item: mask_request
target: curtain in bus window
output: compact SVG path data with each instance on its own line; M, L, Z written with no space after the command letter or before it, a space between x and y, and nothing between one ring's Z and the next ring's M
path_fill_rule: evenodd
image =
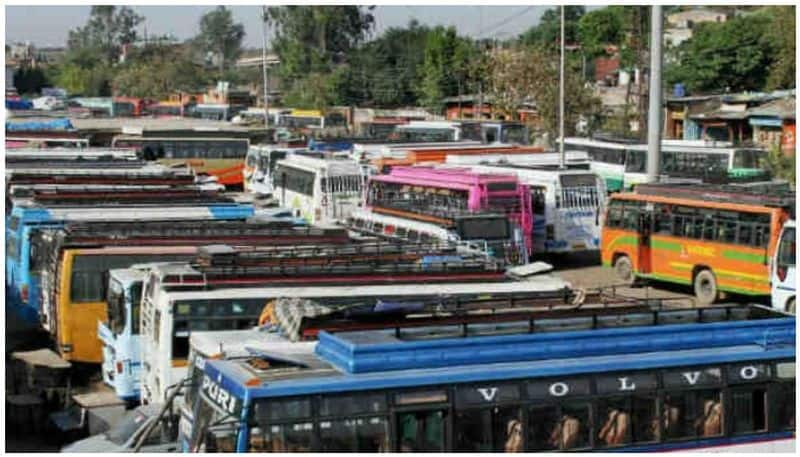
M617 446L635 442L649 442L655 439L657 430L653 421L657 419L656 410L656 396L637 395L630 397L623 397L601 398L597 404L597 412L598 416L596 424L597 436L597 441L600 446Z
M713 437L721 434L724 418L721 399L721 392L717 389L706 389L677 392L670 392L664 395L662 410L666 414L662 416L662 429L667 439L678 438Z
M733 429L734 433L744 433L761 432L766 430L767 393L765 387L761 386L738 389L731 392L731 402L733 410Z
M555 408L543 411L540 416L536 408L532 409L529 414L529 429L533 429L536 439L533 443L532 450L563 450L583 448L590 444L590 411L588 403L580 401L568 401L561 404L557 411ZM542 443L542 439L547 440Z

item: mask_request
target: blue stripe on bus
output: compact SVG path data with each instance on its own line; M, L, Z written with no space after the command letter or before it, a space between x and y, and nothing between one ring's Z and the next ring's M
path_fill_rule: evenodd
M677 442L671 442L643 445L631 445L621 449L603 449L603 451L612 452L638 452L671 451L686 450L708 448L724 446L739 445L751 443L765 442L792 439L794 438L794 432L786 431L755 435L738 436L696 440Z

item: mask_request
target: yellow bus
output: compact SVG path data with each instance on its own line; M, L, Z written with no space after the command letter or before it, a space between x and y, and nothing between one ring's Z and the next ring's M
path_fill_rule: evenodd
M131 135L121 135L114 138L111 147L130 148L135 148L145 160L155 160L159 163L169 166L184 163L188 165L198 174L205 174L217 177L219 183L228 186L241 186L243 182L243 174L245 158L249 148L249 139L234 137L186 137L182 136L166 137L146 137Z
M637 277L688 285L692 287L699 304L711 304L717 299L720 291L752 296L769 296L771 292L769 262L775 252L781 228L788 219L795 194L784 196L759 195L740 189L719 186L699 185L639 184L635 192L613 194L608 202L601 237L601 255L603 265L613 267L621 280L630 281Z
M59 352L65 360L98 364L102 362L102 344L97 335L98 321L107 322L107 272L111 269L129 267L134 264L159 261L189 260L196 255L198 248L193 246L148 247L135 246L119 247L83 248L64 248L59 253L46 252L43 259L38 259L42 268L43 312L44 326L55 338Z

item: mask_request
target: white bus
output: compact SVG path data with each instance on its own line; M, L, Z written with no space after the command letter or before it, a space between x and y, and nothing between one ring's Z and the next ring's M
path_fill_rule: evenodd
M506 164L471 165L474 171L483 173L516 174L521 182L530 187L534 223L533 236L535 253L566 253L600 249L600 215L603 211L607 194L604 180L593 172L586 170L529 167L525 165Z
M562 293L569 288L569 284L556 276L547 274L527 278L523 281L458 283L337 286L237 288L206 290L177 290L173 287L166 290L159 285L159 276L154 267L145 283L141 306L141 331L142 371L141 384L142 402L149 403L164 401L169 387L181 382L187 375L189 338L192 331L248 329L256 325L261 312L268 303L276 298L289 297L301 299L341 299L364 298L390 300L470 294L480 295L516 292L523 293Z
M301 217L311 224L325 223L346 219L350 212L358 207L361 199L364 180L361 167L349 158L316 158L293 154L277 162L273 177L273 194L281 207L290 208L295 212L297 217Z
M555 166L559 164L560 154L549 152L545 153L519 154L488 153L490 154L473 155L447 154L445 163L449 165L467 166L482 165L503 165L507 164L523 166ZM582 169L589 170L591 165L589 155L584 151L569 151L565 153L565 165L571 169Z
M662 143L661 153L662 157L661 174L670 177L699 178L703 179L721 177L742 178L766 176L763 166L767 154L765 150L754 148L732 148L697 146L693 143L673 142ZM586 151L591 158L591 169L605 180L609 192L631 189L635 185L646 181L647 163L647 144L621 143L595 140L586 138L565 138L565 149L569 151Z
M455 217L453 227L448 228L427 222L376 213L365 209L359 209L352 212L348 218L347 225L350 230L366 235L412 242L445 242L467 247L513 264L527 263L527 254L521 233L514 231L508 217L502 214L479 214Z
M396 126L392 135L401 140L418 140L434 142L444 142L459 141L463 139L461 123L450 121L410 121L409 123Z
M794 314L796 313L795 303L796 295L796 235L796 224L794 220L790 220L785 223L782 229L777 251L772 261L771 270L771 285L772 289L771 294L772 305L774 308Z
M243 183L244 191L258 195L271 195L273 191L272 174L278 161L286 158L289 154L300 153L307 150L306 148L300 148L278 147L274 145L251 145L248 150L243 171Z

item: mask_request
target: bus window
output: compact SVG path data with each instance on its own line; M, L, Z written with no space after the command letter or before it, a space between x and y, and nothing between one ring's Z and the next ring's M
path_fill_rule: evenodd
M744 433L761 432L766 430L766 406L767 397L766 388L761 386L737 390L731 391L731 403L733 410L733 433Z
M285 184L285 188L288 190L310 196L313 196L315 174L307 171L285 166L279 166L276 171L276 175L278 178L278 183Z
M759 168L763 165L764 151L755 149L739 149L734 152L733 159L733 168Z
M633 173L644 173L646 170L646 152L638 150L628 150L626 155L625 162L625 171Z
M102 258L98 256L92 256L80 255L74 257L72 268L70 295L70 301L74 303L97 302L102 301L105 297L105 290L103 274L104 270L104 263Z
M795 413L796 409L795 404L796 400L795 393L796 387L793 379L788 382L782 382L777 384L774 391L775 401L770 403L777 406L777 428L781 430L795 430Z
M506 125L503 129L501 135L501 142L505 143L522 144L528 144L529 140L527 136L527 130L524 126L516 125Z
M254 425L251 429L250 444L251 450L259 450L277 452L310 452L314 428L310 418L311 414L311 403L309 399L288 400L260 401L255 403L253 414Z
M779 268L784 267L795 267L796 255L795 249L796 245L796 236L794 228L786 228L782 237L778 251L777 264Z
M691 391L671 392L665 395L662 411L668 413L662 417L662 428L667 438L711 437L721 435L723 423L723 414L721 398L721 392L717 389L692 390Z
M624 225L622 223L623 219L623 202L620 200L610 200L608 207L608 216L606 222L606 226L613 228L620 228Z
M344 451L389 452L389 419L384 415L387 410L386 397L381 393L369 394L340 396L323 398L320 403L319 413L322 417L319 423L320 433L320 445L323 451ZM326 420L326 416L336 416Z
M622 228L629 230L636 231L638 230L638 225L640 212L638 203L633 202L627 202L624 207L622 226Z
M560 408L556 406L534 407L529 412L529 430L532 442L529 450L563 450L584 448L590 445L590 422L589 403L582 401L568 401L561 404Z
M125 325L125 317L126 313L124 291L123 286L117 281L112 281L110 284L107 301L108 305L108 320L109 328L116 334L120 334L123 332Z
M455 416L455 444L454 451L483 452L491 451L498 452L523 452L521 411L519 407L496 407L458 411Z

